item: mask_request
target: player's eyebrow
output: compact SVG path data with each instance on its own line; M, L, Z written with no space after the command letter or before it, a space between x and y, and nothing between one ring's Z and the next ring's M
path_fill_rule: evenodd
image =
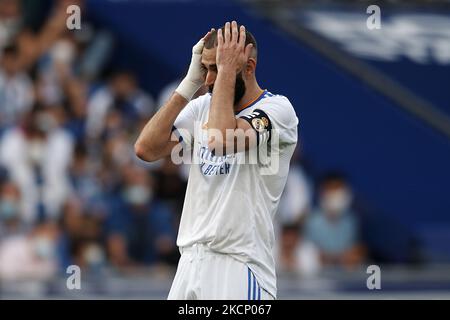
M206 64L202 62L201 64L202 66L203 67L207 69L210 69L217 70L217 65L215 64L206 65Z

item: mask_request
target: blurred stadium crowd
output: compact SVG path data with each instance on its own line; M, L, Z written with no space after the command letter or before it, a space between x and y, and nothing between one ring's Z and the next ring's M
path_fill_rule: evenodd
M150 266L171 271L176 267L179 255L175 242L187 181L188 166L176 166L168 159L151 164L140 161L134 154L133 145L141 129L174 88L173 82L155 98L140 88L138 81L132 71L115 69L106 63L114 48L114 36L83 21L82 30L70 31L66 28L67 6L73 4L84 5L81 1L57 1L55 5L43 9L37 1L1 0L0 8L0 280L48 279L65 272L67 265L76 264L88 272L100 272L106 268L122 271L138 270ZM350 268L360 265L369 255L360 239L358 214L352 210L352 190L345 177L338 173L331 173L318 182L310 179L298 151L292 162L291 170L277 216L277 261L280 272L296 273L306 276L315 274L325 267Z

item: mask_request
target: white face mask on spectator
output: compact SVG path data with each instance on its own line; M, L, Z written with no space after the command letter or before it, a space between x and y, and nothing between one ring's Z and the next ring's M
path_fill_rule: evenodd
M344 188L340 189L326 192L322 197L321 201L321 205L324 210L328 213L334 216L338 216L340 215L349 209L352 200L352 196L351 192Z
M38 114L35 121L36 126L40 131L45 132L50 132L57 127L57 122L53 115L50 114L46 112L45 112Z
M40 258L43 259L47 259L52 258L55 252L54 245L53 243L48 237L44 236L36 236L33 241L33 245L35 254Z
M18 210L18 205L15 201L7 199L1 199L0 202L0 219L3 220L8 220L16 216L17 216Z
M34 139L29 142L28 149L28 154L31 161L32 162L36 164L40 164L42 161L45 155L45 145L43 141L39 139Z
M140 185L133 185L135 186L131 186L127 187L124 193L125 200L129 203L133 205L143 205L148 204L151 200L153 196L153 192L150 188Z
M98 266L104 263L105 257L104 253L102 249L99 245L95 244L90 244L85 250L83 254L84 258L89 266L93 267Z

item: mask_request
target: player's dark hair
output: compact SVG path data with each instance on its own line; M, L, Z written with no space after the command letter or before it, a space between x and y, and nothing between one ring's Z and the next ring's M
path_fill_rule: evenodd
M246 28L246 37L245 46L246 46L251 43L253 46L253 55L256 59L257 53L257 43L255 38L251 32L249 32ZM214 30L211 34L210 36L205 43L204 46L207 49L211 49L217 46L218 43L217 38L217 30ZM218 29L221 29L223 33L224 26ZM240 29L240 25L238 25L238 30Z

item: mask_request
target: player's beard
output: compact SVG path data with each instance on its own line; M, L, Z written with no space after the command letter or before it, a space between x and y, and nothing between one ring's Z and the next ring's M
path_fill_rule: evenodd
M235 87L234 102L234 106L236 106L242 98L244 95L246 91L246 88L245 83L242 76L242 72L241 72L236 75ZM208 88L209 93L211 93L212 95L213 91L214 85L210 85Z

